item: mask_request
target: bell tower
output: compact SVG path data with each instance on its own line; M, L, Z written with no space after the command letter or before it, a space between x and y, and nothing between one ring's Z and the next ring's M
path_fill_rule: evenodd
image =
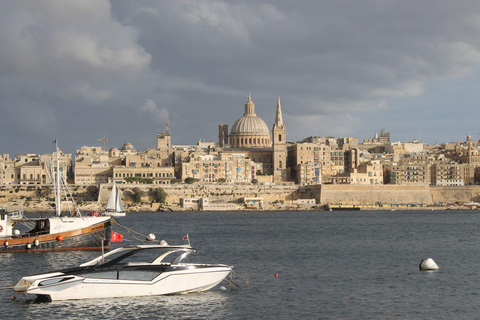
M280 99L278 95L277 100L277 106L275 122L273 126L272 132L273 138L273 160L272 158L273 168L274 182L281 182L287 180L287 170L286 166L287 162L286 133L286 128L283 120Z
M170 153L172 147L171 144L171 137L169 127L169 122L167 121L165 132L159 132L157 135L157 144L156 149L160 151L165 151L168 153Z

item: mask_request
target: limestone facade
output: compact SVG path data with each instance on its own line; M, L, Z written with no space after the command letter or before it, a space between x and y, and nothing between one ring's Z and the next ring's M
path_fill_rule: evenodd
M56 163L50 159L56 159L56 153L51 154L41 155L31 154L17 155L17 159L10 159L8 154L3 155L0 164L0 184L25 184L29 185L34 184L41 184L52 183L48 177L49 175L48 168L56 167ZM71 164L71 154L64 154L60 150L59 158L60 172L65 175L66 179L70 177L72 169ZM45 166L47 161L50 165L49 167Z
M466 164L442 163L437 163L432 165L431 170L431 184L437 186L461 186L473 184L475 179L475 166Z
M254 162L243 153L222 153L215 155L201 155L191 154L190 161L182 163L182 177L191 177L201 182L208 183L215 183L219 182L232 183L251 183L252 179L256 179L256 166Z
M113 166L113 171L112 176L116 183L137 183L166 184L170 184L173 179L175 179L174 171L174 167L146 166L141 167L133 166L126 167L128 166L120 165L122 166Z

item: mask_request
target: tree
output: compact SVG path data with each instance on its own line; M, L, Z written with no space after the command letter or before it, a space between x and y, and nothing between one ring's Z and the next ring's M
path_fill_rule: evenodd
M195 178L191 177L188 177L183 181L188 184L193 184L195 182Z
M37 188L35 192L37 197L40 198L44 197L48 197L50 194L52 190L50 186L42 186L44 187Z
M135 189L134 187L132 194L133 200L135 203L139 203L142 202L142 197L145 196L145 192L140 189L141 188L136 187Z
M259 180L255 178L251 180L251 183L254 184L258 184L259 181L257 181Z
M167 194L164 189L160 187L160 188L155 189L153 192L153 196L156 202L161 203L165 203L167 195Z
M220 183L225 183L226 181L226 179L224 178L219 178L218 181Z

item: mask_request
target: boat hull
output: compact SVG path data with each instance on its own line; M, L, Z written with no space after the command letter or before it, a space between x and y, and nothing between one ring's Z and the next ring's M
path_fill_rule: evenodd
M55 233L32 236L13 237L3 238L0 239L0 253L21 252L63 251L74 250L94 250L109 249L111 237L111 220L107 220L81 229L64 232Z
M63 280L52 285L38 285L42 281L38 279L33 284L29 283L23 288L21 279L14 289L17 293L35 294L39 297L50 301L101 298L132 297L137 296L149 296L173 294L181 294L206 291L214 287L226 278L231 271L231 267L224 265L217 265L217 266L188 269L178 271L164 272L150 281L111 279L87 278L79 276L62 275Z
M125 217L126 215L126 213L124 212L106 212L102 215L106 216L117 217Z

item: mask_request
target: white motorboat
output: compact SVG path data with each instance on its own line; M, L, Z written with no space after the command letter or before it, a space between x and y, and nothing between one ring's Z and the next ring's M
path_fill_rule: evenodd
M129 246L115 249L88 262L82 264L78 267L41 274L24 277L14 286L14 292L19 293L37 295L37 298L49 301L61 300L145 296L188 293L206 291L214 287L226 278L232 271L232 267L222 264L204 264L180 263L186 256L196 250L189 245L174 246L155 244L157 245L141 245ZM146 253L155 253L151 262L144 262ZM164 262L167 256L174 257L171 262ZM141 261L137 261L139 257Z
M121 217L126 216L126 212L125 212L121 198L121 195L119 190L114 180L113 185L107 205L106 210L103 214L103 215L108 216Z

